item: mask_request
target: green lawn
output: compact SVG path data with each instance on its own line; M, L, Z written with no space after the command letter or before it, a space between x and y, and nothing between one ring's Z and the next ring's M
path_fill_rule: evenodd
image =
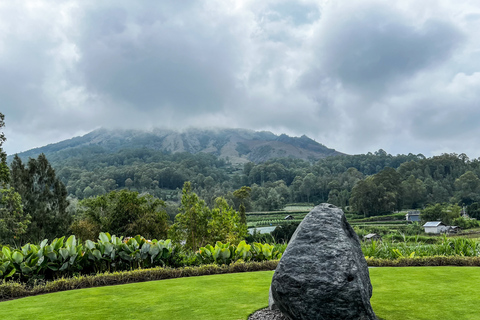
M189 320L193 319L218 320L233 320L244 319L253 311L267 305L269 286L273 272L268 271L184 278L78 290L25 298L0 303L0 319L142 319ZM371 268L370 272L374 293L371 301L374 311L382 320L405 320L412 319L445 320L480 319L480 268L470 267L411 267L407 268Z
M404 268L371 268L370 273L373 289L373 295L371 301L374 310L378 317L387 320L451 320L480 320L480 268L476 267L406 267Z

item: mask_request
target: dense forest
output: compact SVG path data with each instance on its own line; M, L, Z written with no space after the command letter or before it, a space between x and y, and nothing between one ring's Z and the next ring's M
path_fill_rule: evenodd
M224 196L238 208L239 202L231 193L243 186L251 186L251 196L245 204L247 211L265 211L281 209L286 203L306 202L313 203L329 202L364 215L375 215L407 208L421 208L428 204L441 203L456 203L460 205L469 205L480 200L477 194L480 186L480 163L478 159L471 160L464 154L444 154L428 158L420 154L391 155L382 150L360 155L342 155L324 158L315 162L300 159L284 158L273 159L262 163L249 162L240 167L212 154L169 153L145 148L122 150L112 153L105 152L101 147L94 146L82 148L69 156L50 160L58 178L63 182L70 197L80 199L102 195L114 190L126 189L150 194L163 200L176 202L180 200L182 185L189 180L195 192L212 207L217 196Z

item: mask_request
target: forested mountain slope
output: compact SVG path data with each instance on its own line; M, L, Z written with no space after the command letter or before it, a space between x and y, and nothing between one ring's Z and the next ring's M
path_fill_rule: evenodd
M52 161L60 160L76 156L80 153L90 150L95 150L102 153L114 153L122 150L144 148L161 151L167 153L176 153L187 152L193 154L202 152L212 154L222 159L226 159L233 164L241 164L251 162L259 163L274 158L282 157L309 160L316 160L331 156L343 154L318 143L306 136L296 137L290 137L284 134L278 136L270 132L259 132L242 129L189 129L182 132L170 130L156 129L151 131L129 130L116 130L98 129L85 135L42 147L23 152L18 155L22 158L35 157L43 152Z
M314 203L328 202L343 207L351 206L355 210L370 215L390 212L404 208L421 208L429 204L446 202L469 206L480 202L480 159L471 160L464 154L444 154L428 158L420 154L391 155L382 150L360 155L344 155L323 146L306 137L292 138L284 135L276 136L270 133L241 130L195 131L166 135L137 131L120 131L98 130L87 135L44 147L21 154L22 158L36 157L38 153L44 152L60 180L65 184L68 194L79 199L101 195L113 190L126 189L150 194L165 200L178 201L184 182L191 181L194 191L211 206L217 196L225 196L232 203L236 201L232 195L233 191L243 186L251 186L251 194L247 210L277 210L287 203L305 202ZM296 158L289 156L281 157L275 145L288 145L291 150L303 150L312 154L317 150L330 150L332 155L315 161ZM231 162L233 152L227 157L225 150L236 151L236 157L245 163ZM261 153L259 145L271 150ZM246 158L239 158L240 153Z

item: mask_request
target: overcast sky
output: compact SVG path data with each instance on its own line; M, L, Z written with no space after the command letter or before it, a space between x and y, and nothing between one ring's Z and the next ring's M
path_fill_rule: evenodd
M447 152L465 153L472 159L480 156L480 1L406 0L399 1L341 0L330 1L236 0L167 0L157 1L59 0L19 1L0 0L0 110L5 116L7 141L3 148L10 154L81 135L100 127L140 128L233 127L309 136L331 148L350 154L372 152L381 148L390 153L423 153L426 157Z

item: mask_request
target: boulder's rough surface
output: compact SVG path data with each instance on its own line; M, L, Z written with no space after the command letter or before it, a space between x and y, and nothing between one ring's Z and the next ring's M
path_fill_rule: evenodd
M248 320L289 320L278 310L270 310L267 308L265 309L259 310L249 316Z
M293 320L328 320L339 319L372 320L376 319L370 304L372 291L367 264L362 253L359 239L354 231L348 223L342 210L330 204L321 204L313 209L304 219L292 237L288 246L277 267L272 280L271 288L270 307L274 304L284 315Z

